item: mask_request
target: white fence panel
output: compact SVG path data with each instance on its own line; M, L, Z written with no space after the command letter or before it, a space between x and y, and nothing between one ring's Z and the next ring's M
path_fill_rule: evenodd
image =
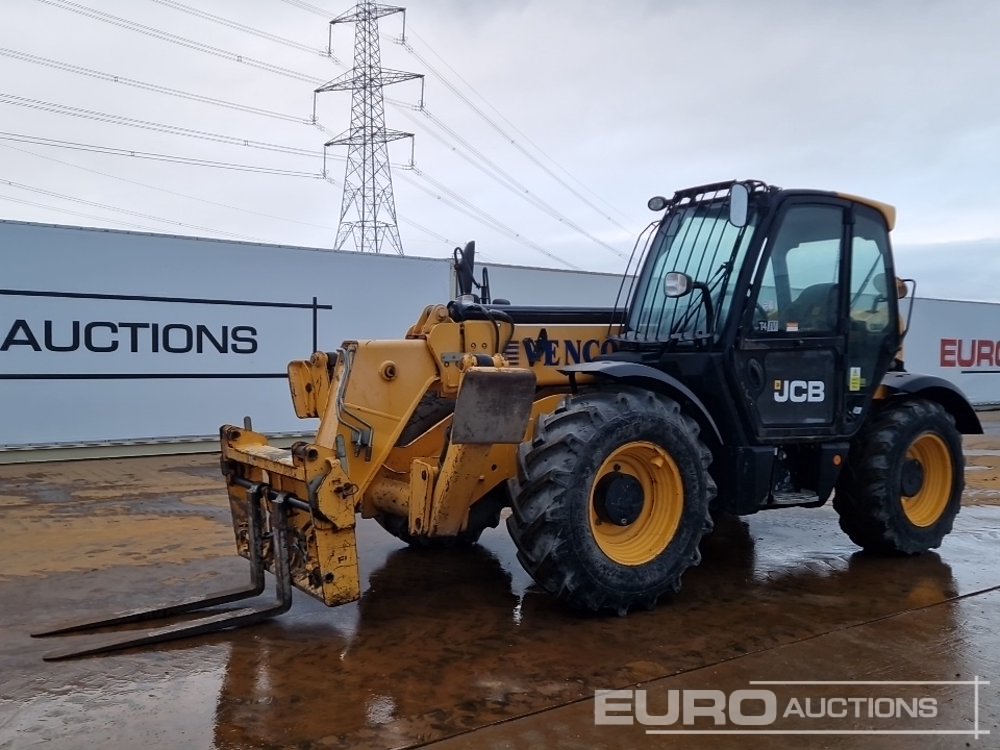
M508 299L513 305L551 305L605 307L613 308L622 278L618 275L513 266L500 266L488 264L492 298Z
M306 358L314 349L333 350L345 339L400 338L426 305L451 298L451 268L448 260L351 253L170 236L0 221L0 257L4 259L0 296L0 446L141 441L210 436L219 425L252 415L255 427L271 432L294 432L311 428L292 412L284 371L288 360ZM490 265L495 293L521 304L612 305L619 281L615 276Z
M13 445L139 440L211 435L220 424L253 415L257 427L283 433L307 428L292 412L284 372L288 360L307 357L315 349L334 349L346 338L399 337L427 302L449 297L449 267L446 261L330 252L166 236L1 222L0 253L5 262L0 294L0 390L5 417L0 422L0 444Z

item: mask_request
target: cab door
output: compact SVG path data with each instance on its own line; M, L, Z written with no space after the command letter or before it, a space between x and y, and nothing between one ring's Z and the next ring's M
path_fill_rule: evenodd
M751 430L760 443L803 436L829 436L841 434L845 386L843 377L847 340L843 311L845 302L845 254L849 236L850 206L845 200L793 199L783 204L765 244L750 293L734 353L737 391L742 393L742 405Z
M897 355L900 343L898 299L887 224L883 216L872 207L855 204L852 208L847 306L847 337L845 385L845 434L852 434L864 420L875 392L890 364Z

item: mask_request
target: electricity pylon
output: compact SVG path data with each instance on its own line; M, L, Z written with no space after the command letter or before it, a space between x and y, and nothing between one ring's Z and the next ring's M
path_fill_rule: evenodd
M342 204L335 249L342 249L348 238L352 238L356 251L380 253L385 246L403 255L398 229L387 143L414 136L410 133L385 128L383 86L424 77L420 74L381 68L378 19L396 13L405 13L405 8L380 4L367 0L359 0L356 6L330 21L330 35L335 24L355 23L354 67L318 89L314 92L352 90L351 122L349 129L327 142L325 146L347 145L348 149Z

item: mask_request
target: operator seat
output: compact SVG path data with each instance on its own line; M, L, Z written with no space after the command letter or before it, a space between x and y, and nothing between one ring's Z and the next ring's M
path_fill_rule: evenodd
M835 331L837 327L838 283L831 282L815 284L807 287L780 313L780 319L786 328L789 322L798 324L798 331Z

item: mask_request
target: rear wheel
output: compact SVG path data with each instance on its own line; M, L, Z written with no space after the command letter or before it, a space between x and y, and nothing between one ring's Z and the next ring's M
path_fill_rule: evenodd
M866 549L878 552L912 554L938 547L949 532L959 511L964 484L964 461L960 435L951 416L937 403L920 398L884 406L853 441L848 462L837 485L834 506L840 516L840 526L855 543Z
M566 399L550 416L540 418L535 439L519 449L519 478L512 494L512 514L507 523L521 562L543 589L577 609L623 613L635 606L652 607L662 595L678 591L683 571L700 561L698 543L711 526L708 508L716 487L707 470L712 454L698 438L699 426L672 400L635 387L614 391L596 391Z

